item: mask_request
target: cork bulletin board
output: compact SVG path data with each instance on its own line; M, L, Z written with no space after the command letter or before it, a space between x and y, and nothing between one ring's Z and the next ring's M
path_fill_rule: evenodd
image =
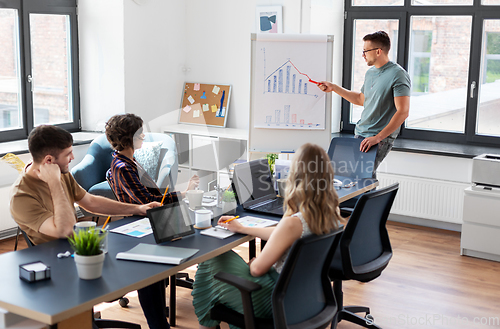
M226 126L231 87L230 85L212 84L190 83L186 82L184 86L179 117L179 123L183 123L209 126L222 127Z

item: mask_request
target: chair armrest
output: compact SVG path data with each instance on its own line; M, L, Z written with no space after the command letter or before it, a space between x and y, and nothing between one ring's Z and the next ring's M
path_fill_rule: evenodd
M355 208L343 207L341 209L340 207L340 212L342 217L347 217L351 216L352 213L354 209Z
M262 288L259 284L253 282L239 277L229 273L223 272L219 272L214 275L214 278L219 280L220 281L227 283L235 287L239 290L245 292L250 293L254 291L258 290Z
M223 272L219 272L213 276L214 278L231 285L235 287L240 291L242 298L242 303L244 312L245 328L256 328L256 320L253 305L251 298L251 292L258 290L262 288L259 284L253 282L236 276L228 273Z

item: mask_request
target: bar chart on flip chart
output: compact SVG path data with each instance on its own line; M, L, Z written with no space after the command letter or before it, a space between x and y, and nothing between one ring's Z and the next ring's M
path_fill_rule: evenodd
M325 100L324 93L319 90L315 81L322 81L326 79L326 42L306 42L308 50L297 46L297 42L260 42L257 49L256 70L254 87L255 87L254 127L259 128L282 129L325 129Z
M252 36L251 89L250 123L249 130L249 151L259 151L273 152L286 150L290 151L295 150L302 144L306 142L316 143L322 146L331 139L331 95L322 91L318 87L318 82L332 79L333 37L325 35L259 35Z

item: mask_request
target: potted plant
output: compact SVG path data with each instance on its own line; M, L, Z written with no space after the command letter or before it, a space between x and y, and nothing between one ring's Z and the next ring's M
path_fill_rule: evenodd
M79 278L87 280L97 279L102 276L102 271L105 255L101 248L101 241L105 238L105 234L101 234L94 228L92 227L87 230L80 230L76 232L68 238L71 248L75 251L74 256L75 261Z
M235 214L237 205L236 202L235 192L227 190L223 192L222 199L222 210L224 214Z

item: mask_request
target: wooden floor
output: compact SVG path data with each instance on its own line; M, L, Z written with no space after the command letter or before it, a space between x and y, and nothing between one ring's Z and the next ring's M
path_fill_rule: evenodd
M388 225L394 255L388 267L379 278L369 283L345 282L343 286L345 304L369 306L377 324L386 328L500 328L500 263L473 258L460 255L460 237L459 233L394 223ZM141 324L142 328L148 328L135 293L128 294L131 301L128 308L122 308L116 303L104 303L96 306L96 310L101 310L103 318L111 318L129 321ZM177 328L198 328L191 301L190 290L178 288ZM0 253L13 250L13 239L0 242ZM358 326L343 322L338 325L339 329L359 328ZM236 249L242 256L247 257L247 244ZM196 265L188 270L194 277ZM22 242L22 248L27 246Z

